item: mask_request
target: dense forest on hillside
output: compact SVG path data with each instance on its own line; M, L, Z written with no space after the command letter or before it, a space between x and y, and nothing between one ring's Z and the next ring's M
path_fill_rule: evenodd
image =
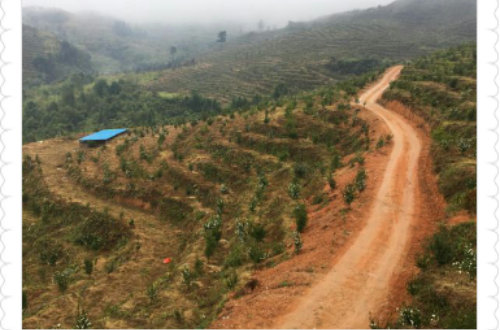
M438 232L427 240L417 262L420 272L408 284L407 289L412 298L411 303L400 308L398 322L391 326L401 328L476 328L476 223L472 220L476 212L476 47L473 43L435 53L418 59L405 67L399 79L391 84L390 89L383 95L386 102L397 100L407 106L430 125L432 140L431 152L440 190L448 202L447 217L440 226ZM448 220L465 210L470 221L454 225L447 225ZM374 322L373 327L379 326Z
M220 112L221 106L217 101L205 98L195 93L186 96L166 95L159 93L146 91L134 83L122 80L110 82L102 79L95 79L91 76L75 75L63 83L48 90L52 91L56 88L56 95L42 92L33 93L26 92L23 110L23 139L24 143L76 132L82 132L112 127L132 127L140 125L152 125L181 123L191 120L198 120Z

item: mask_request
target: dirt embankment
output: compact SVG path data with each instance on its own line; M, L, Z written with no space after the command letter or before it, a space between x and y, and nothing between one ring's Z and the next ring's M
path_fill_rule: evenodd
M429 155L430 142L425 131L402 116L379 105L378 100L391 81L397 78L402 67L398 66L388 70L381 80L366 90L359 98L367 109L366 116L373 116L370 125L373 130L372 136L384 136L388 130L393 137L391 148L386 147L367 156L368 188L353 206L353 210L346 214L341 213L342 200L340 190L350 180L349 173L337 173L343 181L337 191L329 193L332 201L327 207L318 211L311 208L309 226L304 236L304 252L273 268L260 270L253 276L259 283L253 292L228 302L217 320L211 326L215 328L368 328L370 315L380 318L389 318L393 310L406 298L405 284L414 271L414 256L424 237L432 231L433 223L443 216L444 202L438 193Z

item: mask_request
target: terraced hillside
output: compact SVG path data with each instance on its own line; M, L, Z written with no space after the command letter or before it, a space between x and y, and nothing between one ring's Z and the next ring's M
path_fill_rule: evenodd
M390 142L390 136L374 134L375 117L351 104L357 90L353 85L345 85L347 92L339 86L326 88L310 93L280 99L267 107L212 118L180 126L139 127L99 148L84 148L71 136L24 145L23 180L23 327L62 327L87 326L112 328L127 327L176 328L208 326L223 305L229 294L243 295L260 285L250 277L255 269L271 267L300 254L304 242L300 235L314 219L308 216L310 208L318 210L327 207L331 213L332 234L345 238L351 224L346 222L371 179L364 168L365 154L372 150L383 151ZM348 239L340 239L335 243L341 247Z
M411 296L406 305L402 306L392 327L439 328L476 328L476 161L476 46L472 44L444 50L419 59L404 68L400 77L383 96L385 105L390 108L403 114L421 126L426 134L430 134L432 138L431 153L435 172L438 176L438 186L447 203L446 210L436 234L428 239L416 263L420 271L407 285L407 291Z
M23 38L22 42L23 48L23 85L25 88L33 85L44 83L49 83L60 80L63 80L72 74L81 73L89 74L93 71L89 54L77 48L68 42L60 40L50 33L38 30L30 26L23 25Z
M433 50L475 40L476 32L476 0L470 0L399 0L387 6L326 17L312 22L304 23L291 22L287 28L264 33L253 33L234 39L229 36L228 42L219 48L197 59L197 65L173 71L167 70L155 75L139 75L134 78L153 90L167 92L187 92L195 90L207 96L211 96L223 101L230 102L233 97L244 97L250 99L256 94L268 94L281 84L286 85L292 91L315 88L327 83L334 83L350 75L369 70L375 65L385 62L402 61L432 52Z

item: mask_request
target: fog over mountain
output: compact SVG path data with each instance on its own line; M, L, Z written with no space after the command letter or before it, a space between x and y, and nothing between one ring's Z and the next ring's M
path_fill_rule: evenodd
M392 0L255 0L147 0L88 0L84 1L76 0L23 0L23 6L39 6L60 8L71 12L88 11L93 11L137 23L167 23L172 24L191 23L214 23L222 21L235 21L248 26L255 26L261 19L266 27L283 27L290 21L302 21L309 20L322 16L350 10L367 8L390 3Z

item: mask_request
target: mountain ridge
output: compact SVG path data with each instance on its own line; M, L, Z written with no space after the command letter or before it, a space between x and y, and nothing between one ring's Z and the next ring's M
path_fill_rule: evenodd
M389 5L365 10L333 15L334 19L315 21L307 23L290 23L288 27L280 30L262 33L251 33L234 40L229 40L220 50L211 52L197 59L198 66L181 68L175 71L167 70L163 71L156 77L147 81L146 85L153 90L171 92L187 91L191 89L229 102L227 95L235 95L250 98L255 94L265 93L283 82L296 91L333 83L346 78L325 68L332 57L344 59L361 58L368 56L377 58L381 61L400 62L425 54L442 47L449 47L476 39L475 0L461 0L457 2L449 0L440 0L436 3L428 1L422 4L414 1L395 2ZM419 8L418 15L420 19L425 18L425 24L416 24L406 18L415 14L415 8ZM145 79L139 75L138 79Z

